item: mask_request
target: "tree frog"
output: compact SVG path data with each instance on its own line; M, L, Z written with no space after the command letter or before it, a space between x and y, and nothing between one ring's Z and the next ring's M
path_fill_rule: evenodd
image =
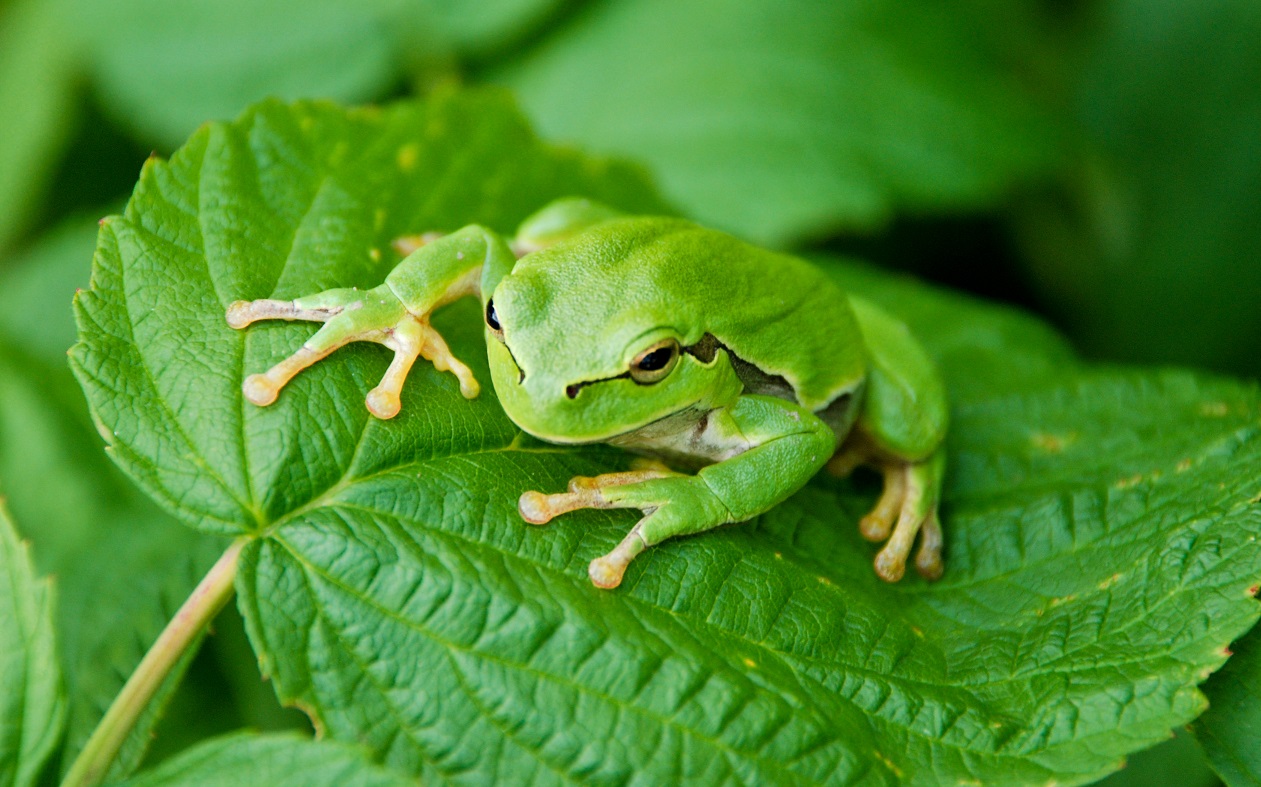
M227 322L236 330L266 319L305 320L324 323L291 357L243 381L244 396L257 406L269 405L294 375L351 341L377 341L395 352L381 383L365 397L369 411L382 420L398 414L403 383L418 355L455 374L465 398L478 396L479 383L429 323L432 311L462 296L480 296L492 384L507 415L526 432L555 444L609 443L652 458L630 471L573 479L562 494L525 491L518 504L525 521L538 525L580 508L635 508L644 515L612 551L590 562L589 577L598 588L616 588L633 557L667 539L750 519L786 499L824 467L841 476L866 463L884 475L883 493L859 526L863 537L885 544L874 558L875 571L884 581L899 581L918 534L916 568L931 580L942 575L942 535L937 510L945 463L942 446L949 414L944 389L931 361L903 324L864 299L846 294L813 265L677 218L626 216L588 200L573 198L552 203L526 220L512 240L476 224L444 236L414 236L395 242L404 257L374 290L336 289L293 300L236 301L227 310Z

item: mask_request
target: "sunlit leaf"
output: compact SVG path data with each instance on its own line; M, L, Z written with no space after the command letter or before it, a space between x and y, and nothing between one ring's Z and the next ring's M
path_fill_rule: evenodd
M626 512L576 512L543 529L525 526L514 505L524 489L561 489L569 476L622 467L627 458L610 448L562 449L523 439L488 391L469 403L449 375L418 367L404 390L402 414L387 423L370 418L362 401L389 361L382 347L353 345L304 373L267 409L242 403L240 381L297 348L311 326L275 323L233 332L223 320L230 301L376 283L389 268L392 236L479 221L504 232L532 209L563 193L588 194L635 211L656 206L635 173L541 147L499 97L471 93L365 113L319 104L262 104L234 123L206 126L169 162L151 162L124 214L107 222L99 239L92 289L78 297L81 340L71 358L118 462L168 509L201 530L255 534L242 556L238 599L254 645L281 698L306 710L329 738L364 744L385 765L427 781L707 781L859 783L1079 782L1100 776L1204 710L1197 684L1225 661L1225 645L1253 625L1259 612L1247 589L1261 577L1261 509L1252 502L1261 465L1261 394L1252 386L1176 372L1090 369L1075 361L1055 335L1022 316L833 262L836 277L905 313L942 366L955 396L945 506L949 568L941 582L880 583L855 524L874 500L873 479L818 480L756 521L656 547L635 561L619 591L595 590L585 564L613 546L635 519ZM465 301L439 315L438 327L484 382L488 379L477 306Z

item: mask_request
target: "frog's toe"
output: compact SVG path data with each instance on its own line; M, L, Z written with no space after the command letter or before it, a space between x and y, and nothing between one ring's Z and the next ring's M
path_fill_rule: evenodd
M401 398L397 392L378 387L371 390L365 398L365 404L370 413L379 419L388 420L396 416L401 409Z
M271 404L276 400L281 386L275 384L264 374L256 374L248 376L244 381L242 388L245 399L258 406L266 406Z
M590 579L595 586L604 589L613 589L620 585L626 568L626 564L620 564L606 556L591 560L588 572Z
M325 357L340 345L332 346L317 345L314 349L309 342L296 352L264 373L251 375L244 380L242 390L246 399L257 406L267 406L275 401L281 389L299 372Z
M297 310L293 301L284 301L269 299L261 299L252 301L240 300L234 301L226 310L225 318L231 328L239 330L244 329L254 322L263 320L278 319L291 320L296 319Z
M431 327L426 324L422 326L423 334L420 338L419 353L431 362L435 369L441 372L452 372L459 382L462 396L468 399L476 398L480 393L480 386L470 368L458 359L452 352L441 335Z
M907 469L900 464L881 467L884 478L884 490L874 509L860 520L860 534L869 541L880 542L888 539L905 501L907 488Z
M870 518L884 513L890 489L900 487L897 492L900 501L891 535L886 528L887 542L874 559L874 569L881 578L889 582L896 582L904 576L907 560L918 535L922 545L916 559L916 569L927 579L938 579L943 572L942 553L943 539L937 509L943 465L940 455L923 462L901 464L893 474L886 473L886 491ZM862 525L866 536L867 518Z
M645 540L641 537L637 525L610 553L590 561L588 573L593 585L603 589L613 589L620 585L626 569L631 561L647 547Z
M552 504L552 497L563 497L563 495L552 496L536 491L527 491L520 496L518 503L518 510L522 518L529 523L539 525L546 524L559 513L558 507Z
M916 558L916 567L921 576L931 581L940 579L944 571L944 566L942 558L943 535L937 513L935 508L921 526L921 544L919 552Z
M392 247L401 257L406 257L415 251L444 237L444 233L438 232L428 232L419 234L400 236L391 242Z

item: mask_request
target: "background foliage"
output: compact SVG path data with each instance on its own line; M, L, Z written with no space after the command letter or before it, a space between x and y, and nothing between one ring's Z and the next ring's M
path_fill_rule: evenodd
M222 547L221 540L174 524L108 462L63 355L74 339L68 296L86 283L98 217L119 209L150 149L167 156L204 120L233 118L251 101L271 95L365 102L430 92L452 82L507 85L546 138L641 160L675 209L764 242L802 250L857 252L883 265L1041 310L1089 357L1118 362L1179 363L1254 377L1261 343L1261 266L1257 259L1261 229L1261 11L1249 0L1222 0L1193 4L1132 0L1047 4L970 0L945 11L930 3L613 0L501 0L493 4L410 0L305 3L300 14L287 2L168 3L155 0L4 0L0 8L0 258L0 484L41 573L57 575L56 626L67 688L65 751L75 752L148 644ZM237 618L227 615L169 702L152 750L145 754L146 723L124 754L122 771L243 725L272 729L305 724L300 714L279 710ZM1216 707L1195 729L1218 771L1232 783L1255 784L1261 769L1237 756L1251 738L1214 733L1244 723ZM1135 769L1211 782L1192 739L1185 737L1133 762ZM1257 659L1246 641L1239 660L1207 686L1210 698L1256 696ZM943 348L976 346L985 336L941 331L960 307L950 304L922 324ZM303 744L282 736L246 744L278 764ZM185 754L162 778L175 779L217 756L213 747ZM956 393L984 386L962 372L951 380ZM1060 371L1074 363L1062 349L1047 366ZM338 750L319 754L341 764L359 754ZM860 285L880 289L882 278L855 273ZM1140 433L1149 441L1162 431L1156 421ZM1258 705L1240 700L1238 714L1256 714Z

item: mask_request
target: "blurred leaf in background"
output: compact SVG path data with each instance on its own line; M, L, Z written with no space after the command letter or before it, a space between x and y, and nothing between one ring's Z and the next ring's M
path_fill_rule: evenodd
M957 210L994 204L1005 191L1049 167L1056 150L1050 119L1025 88L1000 66L970 16L929 2L815 2L811 0L611 0L588 4L538 45L492 71L490 77L514 88L545 136L646 161L659 177L665 194L698 220L764 243L780 245L845 229L873 229L887 222L895 210Z
M205 120L231 118L251 102L270 96L319 96L353 104L378 99L427 74L448 73L457 57L492 51L532 30L552 13L561 0L495 0L491 3L432 0L369 0L353 3L325 0L297 4L288 0L228 0L224 2L170 2L166 0L15 0L11 6L0 5L0 117L6 119L0 146L0 255L13 244L38 207L63 146L74 130L85 86L110 117L145 144L169 152Z
M16 0L10 5L0 4L0 116L4 125L0 131L0 259L39 207L62 145L74 130L74 50L63 26L66 20L57 13L59 3L46 0Z
M1066 170L1063 194L1038 200L1021 210L1017 221L1028 257L1025 262L1048 307L1085 351L1093 356L1147 362L1175 362L1257 376L1261 357L1261 4L1253 0L1114 0L1094 6L1072 108L1083 132L1078 165Z
M1212 678L1205 688L1211 704L1209 710L1194 723L1193 728L1196 736L1204 747L1213 766L1230 785L1261 785L1261 635L1256 629L1234 646L1235 654L1223 669Z

